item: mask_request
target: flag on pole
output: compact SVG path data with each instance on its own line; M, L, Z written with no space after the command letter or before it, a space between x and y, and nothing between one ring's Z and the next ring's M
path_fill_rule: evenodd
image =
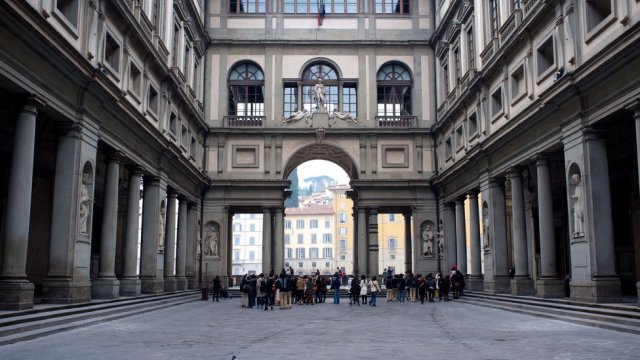
M322 26L322 24L325 14L325 7L324 0L319 0L318 7L318 13L317 18L318 22L318 26Z

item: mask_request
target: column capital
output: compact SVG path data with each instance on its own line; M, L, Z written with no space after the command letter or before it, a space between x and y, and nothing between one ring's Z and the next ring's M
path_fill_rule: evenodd
M264 214L273 212L273 208L271 207L264 207L263 206L262 211Z
M533 159L535 160L536 164L537 167L544 166L548 166L549 160L549 154L545 153L539 153L535 155Z
M123 162L124 156L125 155L121 152L117 150L111 150L106 153L107 157L107 162L115 162L119 163Z
M129 164L125 166L128 170L130 174L130 176L138 176L142 177L144 174L144 169L142 166L135 164Z
M463 205L465 200L466 200L466 195L465 195L455 198L454 201L455 205Z
M488 186L491 187L497 187L502 186L503 188L506 180L507 179L503 176L496 176L488 179Z
M640 98L636 98L631 102L625 105L625 108L630 110L634 112L634 116L633 114L634 119L639 120L640 120Z
M607 131L604 129L598 128L594 128L590 126L585 126L582 130L583 135L586 141L587 140L602 140L606 139L607 135Z
M180 205L188 205L189 201L189 199L188 197L184 195L178 194L178 200Z
M469 199L473 199L473 198L477 199L478 197L479 192L478 189L473 189L469 191L468 190L468 195Z
M511 178L516 177L522 177L522 175L521 173L524 168L520 166L514 166L507 169L507 173Z
M167 196L168 198L172 198L177 199L179 195L174 189L168 189L167 192Z

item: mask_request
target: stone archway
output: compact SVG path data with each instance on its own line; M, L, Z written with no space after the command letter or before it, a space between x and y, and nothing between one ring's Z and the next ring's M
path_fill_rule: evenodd
M353 180L358 178L358 171L356 163L349 154L342 149L336 146L329 144L324 143L320 144L313 144L304 146L292 153L286 163L283 173L284 179L287 179L290 173L301 164L310 160L325 160L330 161L338 165L345 170L349 177Z

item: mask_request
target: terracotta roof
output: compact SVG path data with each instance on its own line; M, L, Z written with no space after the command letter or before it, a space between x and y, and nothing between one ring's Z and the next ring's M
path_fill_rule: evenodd
M288 215L333 215L334 213L332 205L312 205L307 207L289 208L285 208L285 214Z

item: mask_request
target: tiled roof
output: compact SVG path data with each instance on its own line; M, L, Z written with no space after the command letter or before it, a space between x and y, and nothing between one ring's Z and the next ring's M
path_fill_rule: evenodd
M333 207L330 205L312 205L307 207L289 208L285 208L285 214L288 215L334 215Z

